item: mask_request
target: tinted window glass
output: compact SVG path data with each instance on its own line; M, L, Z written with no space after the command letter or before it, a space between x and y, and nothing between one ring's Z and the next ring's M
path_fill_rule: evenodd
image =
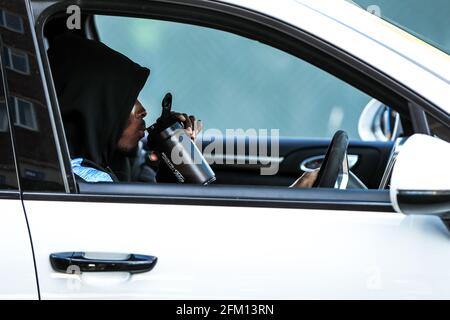
M9 52L9 48L8 48L4 46L2 51L3 53L3 57L2 55L3 61L4 66L9 67L11 66L11 62Z
M37 55L33 41L27 16L27 12L24 0L16 0L12 1L0 1L0 9L9 12L10 16L4 16L5 22L9 28L0 28L1 37L5 47L14 48L10 53L9 60L4 61L9 63L9 67L4 69L8 90L7 94L11 113L14 119L14 134L17 159L19 163L21 182L21 188L25 191L65 191L49 116L49 112L37 59ZM29 70L29 74L16 71ZM18 29L23 24L23 30Z
M6 110L6 106L5 102L1 101L0 102L0 132L7 132L5 131L9 130L8 123L7 113Z
M7 107L5 96L4 86L3 79L3 74L0 67L0 190L11 189L18 189L17 175L14 160L12 143L9 126Z

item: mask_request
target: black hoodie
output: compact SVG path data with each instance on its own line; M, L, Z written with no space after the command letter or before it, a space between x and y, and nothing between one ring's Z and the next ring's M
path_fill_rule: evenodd
M112 162L118 141L121 135L133 106L149 75L150 70L135 63L125 56L113 50L102 43L67 34L54 38L48 51L55 87L58 98L71 158L82 158L93 163L102 171L107 171Z

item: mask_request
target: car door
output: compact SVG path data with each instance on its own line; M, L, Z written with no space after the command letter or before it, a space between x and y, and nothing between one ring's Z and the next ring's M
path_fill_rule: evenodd
M132 183L102 184L74 183L73 177L67 169L68 156L48 69L46 74L48 88L41 86L44 98L35 109L40 118L40 128L46 128L50 116L55 121L48 136L28 136L29 142L46 150L51 156L32 162L39 154L29 154L20 158L23 167L34 165L34 171L43 173L32 179L22 170L19 179L27 181L23 194L25 210L29 221L35 255L40 292L42 299L101 298L239 299L248 298L274 299L281 298L429 298L450 296L449 278L446 266L450 259L448 249L448 230L438 217L407 217L393 212L388 193L383 190L302 190L273 187L218 185L206 187L174 184L146 184ZM139 1L128 3L125 9L116 3L104 1L81 9L108 12L113 9L147 14L176 17L188 25L189 17L200 17L194 13L208 12L209 22L220 5L222 10L216 19L223 18L223 11L231 18L243 13L252 15L245 9L204 2L202 10L179 3L175 6L155 4L142 7ZM41 22L46 19L39 19L36 28L41 51L35 51L47 67ZM46 12L66 12L65 3ZM228 29L237 30L232 18ZM241 26L252 25L253 19L248 19Z
M10 54L10 48L6 46L6 40L16 36L12 24L23 19L16 15L14 11L7 10L0 4L0 44L2 55L0 66L0 284L0 299L38 299L38 291L33 254L27 223L21 199L16 169L16 163L14 153L13 142L10 129L12 124L16 125L14 118L15 113L11 112L14 107L8 101L5 91L4 70L8 67L13 72L13 65L5 61L5 56ZM5 22L4 17L9 18Z

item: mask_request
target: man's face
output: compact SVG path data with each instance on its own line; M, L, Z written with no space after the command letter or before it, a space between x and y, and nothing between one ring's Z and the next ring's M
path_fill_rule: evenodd
M118 147L119 151L126 153L132 152L137 146L139 140L144 137L145 127L145 123L144 118L147 114L146 110L137 99L128 119L126 126L119 139L117 147Z

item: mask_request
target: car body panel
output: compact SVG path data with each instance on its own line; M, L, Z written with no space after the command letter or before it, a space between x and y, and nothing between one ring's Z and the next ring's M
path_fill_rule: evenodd
M0 198L0 275L0 299L38 299L38 290L34 265L32 248L26 220L21 200L7 199Z
M423 298L428 299L450 297L448 265L450 258L448 247L449 233L441 220L436 217L409 217L395 213L356 212L324 210L163 205L148 204L42 201L26 201L26 208L33 233L42 299L123 298L158 299L237 299L356 298ZM158 257L158 262L151 272L133 275L122 273L102 273L65 274L53 271L49 262L49 254L63 251L113 252L146 254Z

